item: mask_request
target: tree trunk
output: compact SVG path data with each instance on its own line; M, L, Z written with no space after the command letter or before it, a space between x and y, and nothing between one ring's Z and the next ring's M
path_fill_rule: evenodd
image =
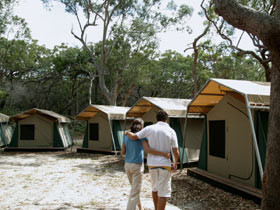
M197 70L197 65L199 50L197 44L200 39L207 34L208 31L210 27L211 22L210 24L209 22L207 26L204 30L203 33L199 35L199 36L194 39L193 46L194 53L193 64L192 73L194 84L193 96L195 96L198 91L198 83L197 72L196 68Z
M122 103L122 106L126 106L127 101L132 92L135 88L136 86L133 84L131 84L129 89Z
M270 112L269 117L269 128L267 142L266 164L264 173L263 184L263 192L262 209L267 210L271 210L280 209L280 178L280 122L280 49L280 25L279 16L271 16L262 12L259 12L239 4L233 0L214 0L215 8L216 13L224 18L227 22L235 27L248 32L258 37L268 49L271 54L272 65L271 78ZM276 14L278 14L280 10L280 0L274 2L277 4L277 9Z
M279 202L280 194L280 128L280 106L279 108L280 100L280 56L280 52L275 52L277 53L272 53L272 66L271 89L270 107L269 124L269 130L267 144L267 149L266 162L263 183L263 192L262 209L270 210L280 209L280 200Z
M93 75L90 79L89 92L89 97L88 95L89 99L89 105L93 104L92 103L92 90L93 82L95 78Z
M193 66L192 70L192 74L194 83L193 96L195 96L198 91L197 73L196 69L197 67L198 54L198 50L196 44L197 43L193 44L194 50Z

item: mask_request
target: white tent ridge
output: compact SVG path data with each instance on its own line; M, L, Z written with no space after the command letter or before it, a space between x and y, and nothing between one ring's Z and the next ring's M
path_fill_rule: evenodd
M201 89L198 93L192 100L189 104L188 113L208 113L210 109L216 105L223 97L224 95L228 94L232 94L236 97L241 97L237 95L241 95L243 100L248 100L248 106L255 109L268 109L270 104L270 82L261 82L241 80L217 79L211 78Z
M86 120L91 118L97 114L98 112L102 112L107 115L110 120L116 119L120 120L124 120L125 118L126 113L129 109L130 107L113 106L105 105L93 105L91 104L81 112L78 114L77 119L80 120Z
M184 118L186 117L186 109L188 105L191 100L189 99L166 98L155 97L143 97L135 103L135 105L130 108L127 113L127 116L132 117L136 117L140 116L148 111L153 107L155 106L162 110L166 111L169 117Z
M63 116L52 111L46 110L35 108L28 110L24 112L20 113L10 117L10 121L16 120L20 120L28 117L32 115L37 113L42 115L46 115L51 117L55 119L60 123L69 123L71 122L69 118Z

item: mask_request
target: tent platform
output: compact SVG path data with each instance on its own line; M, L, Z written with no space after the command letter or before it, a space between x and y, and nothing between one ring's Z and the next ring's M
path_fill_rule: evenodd
M22 152L20 151L25 152L27 151L32 152L38 152L55 151L64 151L69 147L65 148L67 147L50 147L52 148L45 147L39 148L41 147L25 147L27 148L21 147L5 147L4 150L6 152Z
M110 151L98 150L86 148L77 148L77 153L87 153L100 154L111 155L120 154L120 151L114 152L116 151Z
M243 184L221 177L198 168L189 168L188 171L188 175L201 179L213 185L223 189L232 193L237 194L248 199L250 199L259 204L261 203L262 195L262 190Z

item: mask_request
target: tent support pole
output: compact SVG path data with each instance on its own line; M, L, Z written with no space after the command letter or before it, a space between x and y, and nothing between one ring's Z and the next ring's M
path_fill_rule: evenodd
M111 123L110 117L108 115L108 121L111 134L112 138L113 145L115 153L115 156L117 156L117 154L115 142L113 133Z
M248 114L251 130L251 131L253 138L253 142L255 150L258 166L261 179L262 181L263 177L263 169L260 156L259 150L258 146L257 141L255 130L252 117L250 106L248 101L247 94L245 97L246 103Z
M124 139L126 129L126 125L127 121L126 118L127 118L125 114L125 118L123 132L123 137Z
M186 136L187 130L187 122L188 116L187 118L188 114L188 108L187 106L186 116L184 125L184 129L183 144L183 149L182 154L180 160L180 171L182 171L183 167L183 161L184 160L185 146L186 138L187 134Z

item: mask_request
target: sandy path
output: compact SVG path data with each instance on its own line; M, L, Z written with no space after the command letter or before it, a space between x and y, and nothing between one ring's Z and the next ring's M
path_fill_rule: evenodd
M0 152L0 210L62 210L85 209L125 209L130 188L129 183L123 168L124 163L121 157L77 153L70 151L66 152L21 153L5 152ZM200 210L211 209L259 209L260 207L252 201L244 199L238 196L230 194L201 181L186 175L187 168L181 173L173 174L172 187L172 198L168 202L166 210L191 209L196 209ZM149 174L145 172L143 182L141 198L144 209L153 209L153 205L150 190L150 181Z
M0 157L0 183L1 187L0 192L0 209L31 209L29 210L58 209L125 209L128 195L130 188L127 178L123 170L123 159L112 156L55 152L49 153L2 153ZM144 174L145 179L142 194L142 202L145 209L149 209L153 208L150 195L149 174ZM170 209L179 209L169 204Z

